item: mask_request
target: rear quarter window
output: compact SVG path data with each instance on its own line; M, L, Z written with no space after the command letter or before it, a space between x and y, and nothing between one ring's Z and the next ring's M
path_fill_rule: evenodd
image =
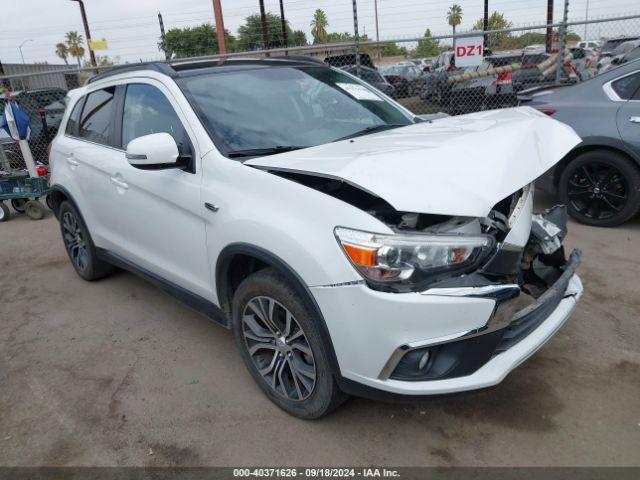
M636 72L616 80L611 83L611 87L615 92L621 99L628 100L634 98L634 94L640 89L640 72Z

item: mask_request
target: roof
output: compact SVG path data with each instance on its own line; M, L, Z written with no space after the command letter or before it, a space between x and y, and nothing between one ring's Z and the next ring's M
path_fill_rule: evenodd
M277 56L264 59L238 59L176 60L169 62L144 62L115 66L104 72L90 78L87 83L92 83L118 74L136 71L151 70L161 73L173 78L199 73L204 73L211 70L238 70L259 67L306 66L312 65L314 66L327 65L319 60L311 57L296 56L284 57Z

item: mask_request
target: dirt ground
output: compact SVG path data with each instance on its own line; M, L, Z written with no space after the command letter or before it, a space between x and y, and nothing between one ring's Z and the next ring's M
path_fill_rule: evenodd
M33 221L18 215L0 227L0 466L73 465L300 465L555 465L640 465L640 217L617 229L597 229L572 223L567 245L583 248L584 262L580 272L586 289L583 300L572 318L548 344L495 388L480 392L438 398L411 405L392 405L354 398L332 415L312 423L292 418L267 401L244 368L230 333L195 313L137 277L123 272L96 283L83 282L74 272L63 249L56 221L50 213L44 221Z

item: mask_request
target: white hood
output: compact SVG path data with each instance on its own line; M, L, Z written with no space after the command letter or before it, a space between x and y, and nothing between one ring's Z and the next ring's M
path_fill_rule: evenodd
M439 119L431 123L421 123L352 139L318 146L302 150L247 160L246 164L267 169L304 173L344 180L385 200L399 211L461 216L485 217L498 202L533 181L563 158L581 140L570 127L528 107L481 112L462 116Z

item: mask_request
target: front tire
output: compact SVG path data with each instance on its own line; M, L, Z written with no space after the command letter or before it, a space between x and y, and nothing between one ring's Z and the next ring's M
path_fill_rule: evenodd
M268 268L250 275L238 287L233 298L233 327L235 339L244 361L252 376L269 399L286 412L303 419L317 419L329 413L347 398L339 389L333 377L329 361L328 348L322 340L317 314L300 297L284 276L274 269Z
M568 213L579 222L593 226L610 227L619 225L627 221L637 214L640 209L640 173L635 165L626 157L620 153L604 150L594 150L578 156L567 165L561 175L559 183L559 192L562 202L567 205Z
M96 280L105 277L111 273L116 269L111 265L98 259L95 246L92 240L88 230L82 218L74 206L68 201L63 201L59 208L59 218L62 237L64 245L73 266L80 277L88 281Z
M5 222L9 220L10 218L10 211L8 207L2 202L0 200L0 222Z

